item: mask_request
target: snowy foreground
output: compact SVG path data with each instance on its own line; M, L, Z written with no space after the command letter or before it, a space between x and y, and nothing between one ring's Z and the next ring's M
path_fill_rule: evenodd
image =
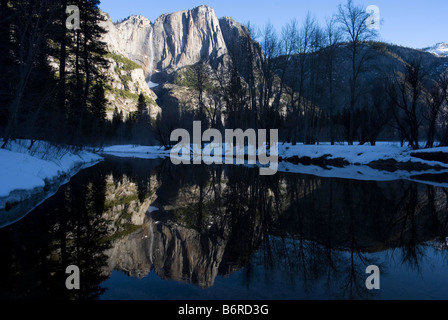
M424 160L410 155L416 153L448 153L448 148L438 148L421 150L416 152L407 147L401 147L399 143L389 142L381 142L376 146L366 145L362 146L334 145L325 144L317 145L305 145L279 144L279 158L284 159L289 159L294 157L316 159L324 157L329 160L340 159L347 164L341 167L295 164L284 160L279 163L278 171L313 175L323 177L361 180L392 181L401 179L448 187L448 182L436 182L421 178L422 175L432 175L448 173L448 164L441 162ZM120 157L129 157L149 159L165 158L170 157L170 151L162 147L149 147L125 145L107 147L103 150L104 154ZM405 164L425 165L425 170L384 170L373 168L370 164L376 161L392 160Z
M81 170L101 161L103 158L96 154L84 151L75 152L65 149L55 148L44 142L36 142L29 151L30 141L20 141L16 142L10 142L6 150L0 149L0 212L8 204L20 202L25 200L37 194L45 194L48 198L47 190L57 190L61 184L65 183L74 175Z

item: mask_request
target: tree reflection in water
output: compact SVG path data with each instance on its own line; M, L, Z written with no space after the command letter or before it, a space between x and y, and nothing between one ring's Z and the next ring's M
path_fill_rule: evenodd
M95 299L105 292L100 285L106 278L102 273L102 268L108 259L104 253L110 246L109 242L103 240L107 233L106 222L101 216L104 208L105 182L103 172L95 170L87 170L80 173L74 181L59 191L57 195L37 208L23 220L0 231L0 254L2 258L0 264L1 285L0 290L0 299ZM68 276L65 271L68 265L76 265L80 268L82 276L82 285L80 291L69 291L65 286L65 281Z
M385 274L391 261L398 259L417 274L424 259L425 246L444 242L448 234L448 194L447 189L405 181L380 182L333 179L279 172L276 176L260 176L258 169L233 166L174 166L168 161L109 158L102 164L82 172L50 199L22 221L0 231L1 253L0 271L2 275L0 298L21 298L96 299L104 293L102 284L114 270L120 270L132 277L145 277L153 271L161 278L192 284L204 288L212 288L218 276L226 277L237 272L242 275L245 287L257 285L259 268L265 270L263 280L266 286L274 288L278 280L293 291L300 287L304 297L351 299L368 299L376 297L376 292L365 289L366 266L378 265ZM77 293L65 290L65 266L77 264L82 270L82 290ZM388 259L378 259L375 253L386 252ZM281 296L278 292L270 292L273 298Z
M306 292L324 280L328 290L336 298L374 298L374 293L365 289L366 267L370 265L379 265L387 274L387 265L381 266L379 259L371 259L369 254L392 249L401 251L402 263L413 269L423 257L423 249L428 241L445 239L447 232L447 193L445 189L403 181L387 182L371 182L322 178L278 173L275 177L260 177L255 170L242 167L207 168L195 167L173 167L166 165L172 175L161 174L166 180L160 183L168 188L177 180L179 185L176 190L171 189L170 197L159 198L159 205L169 207L168 212L173 212L174 222L195 230L205 236L211 231L204 231L204 213L208 218L208 222L213 221L213 235L222 238L227 243L219 265L219 275L228 275L240 269L244 269L246 285L250 285L254 253L258 252L257 264L261 264L267 269L282 269L290 284L300 280ZM159 189L158 195L165 194L163 189ZM187 202L183 194L191 195Z

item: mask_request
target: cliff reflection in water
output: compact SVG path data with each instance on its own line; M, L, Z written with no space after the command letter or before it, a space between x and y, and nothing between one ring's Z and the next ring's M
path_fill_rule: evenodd
M131 277L144 278L153 272L162 279L192 284L202 288L213 288L217 278L242 273L246 287L253 283L255 269L262 268L270 275L265 279L265 283L275 282L274 274L281 274L282 280L290 286L300 281L305 293L319 286L326 288L317 298L368 298L373 294L365 290L366 266L376 263L387 273L387 261L379 261L373 253L389 250L394 261L398 259L417 274L427 246L443 244L448 234L448 189L404 181L386 182L372 182L322 178L288 173L279 173L272 177L260 177L258 169L232 166L173 166L169 161L153 160L120 159L110 157L103 163L82 172L50 199L22 221L0 231L1 253L0 271L5 281L0 285L0 298L24 298L43 297L64 299L97 298L104 294L103 284L115 270L122 271ZM83 291L75 294L65 290L65 267L71 264L79 265L83 274ZM282 296L272 289L272 298Z
M145 277L153 269L160 278L192 283L203 288L213 287L217 275L227 276L238 270L246 272L248 282L253 262L268 268L284 270L285 274L309 284L327 279L333 282L330 286L343 297L362 297L365 293L365 267L379 261L369 261L366 254L395 249L394 260L398 257L411 268L418 268L422 255L422 249L429 241L444 242L448 232L448 193L446 189L403 181L389 182L371 182L321 178L310 176L280 173L273 177L260 177L257 170L236 166L222 167L174 166L165 161L152 175L157 184L151 206L159 209L147 214L142 229L116 242L110 253L109 268L122 270L133 276Z

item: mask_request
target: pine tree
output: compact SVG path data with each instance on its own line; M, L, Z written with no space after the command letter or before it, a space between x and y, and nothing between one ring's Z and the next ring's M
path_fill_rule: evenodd
M138 112L138 119L139 121L144 120L144 119L148 113L147 104L145 96L144 97L143 93L140 93L138 100L137 108Z
M54 56L59 57L59 72L58 91L56 95L55 109L55 113L53 117L56 121L57 131L62 133L58 137L58 142L62 142L66 139L67 117L66 119L67 111L67 65L68 55L67 48L71 47L69 33L65 25L64 27L66 14L67 0L61 0L57 16L61 17L54 26L54 30L51 31L54 38L55 43L60 43L59 48L55 48Z
M149 143L151 136L151 121L150 116L148 112L148 107L146 97L141 93L138 100L136 118L136 123L134 124L133 137L135 141L140 144L145 144Z
M123 114L122 112L118 112L118 108L116 107L115 107L112 120L112 126L113 128L117 128L123 121Z
M5 18L0 21L1 35L0 39L2 49L0 53L5 59L1 62L2 74L8 83L1 83L1 88L7 90L7 95L1 95L3 110L0 114L6 115L7 123L4 132L4 143L1 147L5 147L10 139L21 138L45 138L50 136L51 126L54 122L48 119L42 128L43 118L47 117L51 112L53 94L55 90L54 74L49 64L48 57L51 56L53 43L49 41L54 23L58 2L54 0L43 0L37 1L20 0L16 1L1 1L1 13Z
M15 66L11 56L12 47L11 38L11 24L12 10L8 5L8 0L1 0L0 5L0 74L2 75L0 78L0 135L3 135L9 120L9 112L8 107L11 101L11 96L12 88L11 86L14 73L13 67Z
M105 97L105 93L104 84L100 82L101 83L96 83L93 87L91 103L90 110L90 112L94 120L98 123L102 123L105 121L106 117L107 104L108 102L106 98Z
M105 81L104 75L102 71L107 67L108 63L105 57L107 52L105 43L101 41L103 34L107 32L99 24L104 18L98 6L100 2L97 0L79 0L75 2L81 13L80 29L72 32L73 43L72 48L67 48L68 52L72 52L70 59L71 67L66 69L74 70L72 74L68 76L69 94L68 100L70 101L69 110L69 129L71 132L71 143L81 143L86 132L92 132L87 128L92 124L88 122L90 100L93 96L92 91L96 83ZM102 113L97 113L97 116L102 118ZM100 121L103 119L99 118L96 121Z
M94 124L104 122L105 114L104 88L100 84L105 82L103 71L107 66L105 44L100 40L106 31L100 27L99 22L104 19L98 7L99 0L80 0L72 2L81 10L81 30L69 31L66 26L66 0L20 0L14 1L0 0L0 72L2 76L0 80L0 132L5 138L2 147L5 147L9 139L24 137L33 139L40 138L59 143L81 142L87 137L81 134L91 135ZM50 65L50 60L56 60L59 68Z

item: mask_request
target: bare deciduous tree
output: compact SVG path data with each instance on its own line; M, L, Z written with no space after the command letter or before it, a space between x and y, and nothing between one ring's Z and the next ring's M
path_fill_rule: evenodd
M445 74L441 76L439 80L440 88L442 92L444 99L444 103L442 106L441 110L440 125L443 131L441 135L441 141L440 145L443 146L448 146L448 75L446 72Z
M426 107L426 112L424 112L424 116L428 122L427 141L425 148L433 148L435 143L436 129L437 121L439 117L441 109L444 103L445 99L446 90L443 90L443 78L441 77L438 81L434 81L432 85L425 95Z
M396 127L404 138L408 141L410 146L414 149L419 149L419 133L422 122L420 115L421 109L421 105L424 89L422 83L426 76L422 68L422 58L415 60L406 66L405 74L401 74L397 72L394 74L392 82L389 86L388 91L389 101L392 108L394 119L395 119Z
M19 122L19 117L22 112L21 107L21 103L32 72L36 56L38 52L42 47L45 42L45 29L50 25L50 21L46 21L42 19L44 12L47 8L47 1L41 0L29 5L21 4L17 4L17 17L22 17L23 19L21 27L14 31L18 45L18 51L16 57L19 65L15 90L9 108L9 121L6 129L4 142L1 148L5 147L10 139L15 137Z
M275 89L276 76L274 72L274 60L279 56L279 39L276 31L274 27L271 23L268 23L261 32L261 44L265 59L262 64L262 76L260 90L260 116L263 128L267 128L268 116L270 114L271 102L275 94L276 87ZM277 109L275 114L278 115L278 107Z
M365 66L369 56L369 50L363 50L363 45L366 41L371 40L376 36L376 31L367 27L366 21L368 20L369 16L363 7L357 6L353 3L353 0L348 0L344 6L339 5L337 18L344 36L348 43L349 50L351 55L351 68L350 91L350 113L349 144L353 146L355 131L354 116L353 116L358 104L360 75L365 71Z
M336 25L336 18L332 17L331 19L327 20L324 35L325 47L322 51L322 56L325 67L324 77L327 84L328 93L326 97L327 101L327 111L330 122L330 136L331 144L334 145L335 143L334 120L333 120L335 113L335 68L337 56L337 49L339 45L342 35L340 31Z

